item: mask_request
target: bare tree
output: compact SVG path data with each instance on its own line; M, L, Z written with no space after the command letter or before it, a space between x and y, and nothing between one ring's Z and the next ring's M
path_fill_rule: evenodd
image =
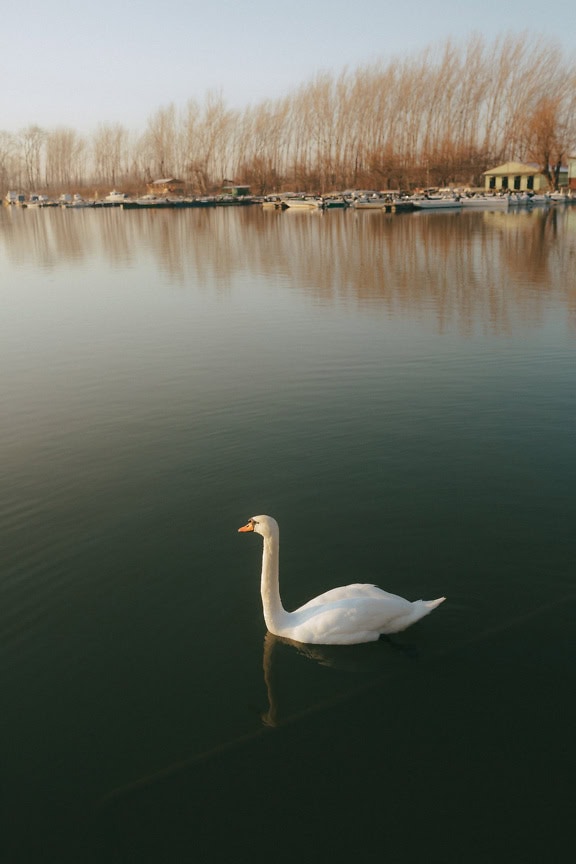
M101 124L97 129L92 140L92 155L94 178L98 184L110 184L115 187L121 177L126 174L128 161L128 142L129 136L127 130L120 124Z
M85 155L85 141L75 130L68 128L60 128L46 132L45 138L45 167L46 187L66 188L74 184L81 184L85 173L83 159Z
M0 185L4 187L19 186L20 183L18 165L18 152L16 140L12 133L5 131L0 131Z
M144 139L144 147L147 153L149 163L148 167L151 175L158 177L174 176L177 172L177 154L178 150L177 135L177 124L176 109L173 103L168 106L159 109L150 117Z
M46 138L46 134L44 130L38 126L32 125L21 131L20 136L21 149L25 171L25 181L28 189L40 188L44 143Z
M573 80L568 80L565 90L558 89L551 95L545 95L540 98L532 115L528 118L525 131L526 139L526 156L537 162L553 189L558 189L560 172L564 161L569 154L570 149L576 140L576 97Z
M211 91L207 95L201 111L195 103L189 103L184 136L186 144L186 161L188 173L201 194L205 194L221 182L232 170L229 155L230 134L236 117L227 110L222 96Z

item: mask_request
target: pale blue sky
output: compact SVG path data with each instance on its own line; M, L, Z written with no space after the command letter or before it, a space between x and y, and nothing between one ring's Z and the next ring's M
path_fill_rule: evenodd
M48 129L64 125L86 133L102 122L121 122L130 129L141 130L153 111L172 102L182 108L191 97L201 101L210 89L221 93L230 107L239 107L286 94L322 70L337 72L381 59L413 56L428 45L442 43L448 38L465 41L474 33L490 36L525 33L553 40L571 59L576 56L576 0L559 0L547 5L538 0L428 0L288 0L282 3L272 0L108 0L19 0L5 4L2 13L2 50L0 54L0 129L15 132L32 123Z

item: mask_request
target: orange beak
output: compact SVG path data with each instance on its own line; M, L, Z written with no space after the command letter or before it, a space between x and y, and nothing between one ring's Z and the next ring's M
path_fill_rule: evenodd
M254 529L253 522L249 521L247 524L242 527L241 526L238 530L239 533L252 532Z

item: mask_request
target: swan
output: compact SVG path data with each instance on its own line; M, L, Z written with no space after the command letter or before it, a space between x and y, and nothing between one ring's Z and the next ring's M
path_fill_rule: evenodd
M429 613L444 601L445 597L430 601L419 600L412 602L369 584L352 584L330 590L316 597L291 613L283 608L279 590L279 526L275 519L266 515L253 516L243 527L238 529L239 533L252 532L260 534L263 538L263 553L261 579L261 593L265 623L272 634L302 643L313 644L355 644L376 641L382 635L402 631Z

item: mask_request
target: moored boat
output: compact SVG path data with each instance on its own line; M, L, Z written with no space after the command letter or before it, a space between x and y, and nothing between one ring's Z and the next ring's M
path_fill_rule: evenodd
M518 192L513 192L509 194L509 200L510 206L546 206L553 203L550 194L546 193Z
M386 204L386 200L384 197L377 195L364 195L355 199L352 206L358 210L383 210Z
M104 201L111 204L121 204L129 198L129 197L126 193L113 190L105 197Z
M549 205L553 202L549 193L544 193L540 194L536 193L537 194L532 195L529 203L533 206L545 206Z
M34 208L44 206L44 201L47 200L47 196L31 193L26 202L26 208Z
M417 209L437 209L460 208L462 205L461 199L457 196L435 196L431 195L420 197L416 196L411 199L414 207Z
M315 210L323 208L323 199L318 197L306 196L307 197L285 198L283 200L289 210Z
M344 209L348 206L346 201L343 196L332 196L324 198L324 209Z
M496 209L507 209L509 205L509 197L500 195L488 195L478 194L471 196L463 196L460 200L461 205L466 208L471 207L476 207Z
M93 202L85 200L82 196L77 193L75 193L71 202L66 205L67 207L74 208L82 208L93 207Z

